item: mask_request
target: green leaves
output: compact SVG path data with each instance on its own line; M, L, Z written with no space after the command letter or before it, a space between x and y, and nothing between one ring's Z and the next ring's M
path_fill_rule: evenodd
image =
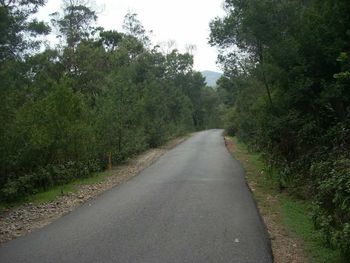
M95 12L90 8L84 5L84 1L78 0L72 1L65 1L65 6L62 13L56 12L50 15L52 16L51 23L57 27L62 36L66 40L68 48L72 49L76 47L78 43L89 38L94 31L94 27L91 25L97 20L97 16Z
M7 59L19 58L28 52L31 52L39 47L39 42L34 40L36 36L42 34L46 34L50 31L49 27L42 22L32 19L32 15L35 14L40 6L44 5L44 0L19 1L3 0L0 6L0 63L4 62Z
M15 137L17 141L25 140L26 146L16 158L18 159L18 165L23 166L30 159L37 164L45 165L51 162L60 162L72 159L76 159L80 160L86 158L88 153L87 148L89 144L93 143L94 139L91 128L86 122L88 115L82 97L78 94L74 94L66 81L62 80L52 90L47 96L34 102L28 102L17 113L15 125L17 130ZM33 151L36 152L36 156L30 157ZM50 156L47 156L47 151L50 151Z
M345 253L349 253L349 241L350 201L350 181L349 177L350 169L350 159L345 156L333 156L337 158L326 161L320 161L312 165L311 173L315 178L319 178L317 186L317 192L315 196L313 215L316 225L322 232L325 240L334 247L339 248Z
M342 72L334 74L333 76L335 79L342 80L350 80L350 62L348 54L349 53L343 52L342 51L337 59L337 61L341 64L342 70Z
M28 26L27 30L32 34L30 35L34 36L38 34L42 35L46 35L50 33L51 32L51 28L46 24L44 22L40 22L36 20L32 20L28 25Z

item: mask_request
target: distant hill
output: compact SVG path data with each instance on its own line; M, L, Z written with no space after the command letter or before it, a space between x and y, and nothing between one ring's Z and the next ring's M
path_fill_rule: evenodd
M212 87L216 86L216 82L222 75L222 73L211 71L206 70L208 71L203 71L201 72L204 77L205 77L207 85Z

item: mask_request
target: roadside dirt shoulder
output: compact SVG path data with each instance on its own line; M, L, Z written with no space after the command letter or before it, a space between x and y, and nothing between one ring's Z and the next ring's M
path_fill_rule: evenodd
M113 168L110 175L100 182L92 184L78 185L76 191L58 197L55 201L42 203L28 203L18 206L6 209L0 214L0 243L4 243L20 236L22 236L44 226L49 224L63 215L68 213L81 204L97 196L103 192L124 182L139 174L141 171L149 166L165 153L179 144L186 140L190 136L185 136L171 141L165 145L155 149L151 149L130 159L127 163Z
M303 263L308 262L304 254L302 247L301 242L287 231L282 223L281 216L281 210L278 198L272 193L267 193L260 190L259 185L255 179L254 181L254 176L262 176L263 171L258 171L258 168L254 167L250 162L248 154L238 153L237 145L228 137L225 137L225 143L228 150L242 165L246 172L246 180L249 187L255 198L258 195L257 202L258 208L266 226L269 234L275 263ZM254 173L251 177L247 176L247 175Z

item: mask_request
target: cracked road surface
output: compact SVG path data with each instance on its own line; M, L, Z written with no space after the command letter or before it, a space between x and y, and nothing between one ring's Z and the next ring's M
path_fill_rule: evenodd
M268 237L250 192L246 185L242 168L238 162L234 160L225 148L221 130L209 130L196 134L161 157L152 165L131 180L106 192L95 199L91 200L49 225L25 236L1 245L0 250L0 263L31 262L70 262L74 263L85 262L115 262L166 263L170 262L189 263L221 262L254 263L272 263L271 251Z

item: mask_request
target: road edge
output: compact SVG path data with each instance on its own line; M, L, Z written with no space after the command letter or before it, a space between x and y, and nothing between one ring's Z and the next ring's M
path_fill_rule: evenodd
M228 142L228 138L223 132L223 138L225 145L226 149L233 159L239 163L241 167L244 172L244 180L247 187L250 193L255 207L258 213L259 220L261 223L264 229L266 242L267 244L267 249L272 261L272 262L276 263L274 258L274 254L273 252L271 239L269 231L263 216L261 212L257 201L247 179L245 169L241 161L234 156L234 152L230 148Z
M260 217L265 226L271 247L271 252L275 263L302 263L309 262L302 248L302 242L288 232L285 228L284 224L278 219L281 215L280 207L274 208L270 211L270 206L280 206L279 201L274 197L259 191L259 185L257 185L255 181L248 176L248 163L252 161L249 155L245 156L247 158L243 158L238 153L239 149L238 145L234 145L232 138L224 135L225 145L228 151L233 157L236 160L240 163L245 172L245 180L249 190L252 194L254 201L259 212ZM253 167L257 170L259 168ZM263 175L262 171L259 172ZM254 171L255 173L259 171Z

